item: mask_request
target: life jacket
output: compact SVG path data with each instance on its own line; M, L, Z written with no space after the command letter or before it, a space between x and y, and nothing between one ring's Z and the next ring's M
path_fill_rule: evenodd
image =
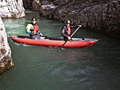
M38 29L38 25L32 25L34 26L33 31L34 31L38 32L39 28Z
M70 26L67 26L67 34L70 35L71 34L71 30Z

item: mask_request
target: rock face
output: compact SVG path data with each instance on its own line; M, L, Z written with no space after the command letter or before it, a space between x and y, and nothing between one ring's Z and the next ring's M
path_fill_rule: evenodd
M33 0L23 0L23 4L25 9L29 9L32 10L32 4Z
M0 16L0 73L10 68L14 65L12 60L11 57L11 50L8 44L7 35L5 30L4 25Z
M0 0L0 73L1 73L6 70L9 69L14 66L11 56L11 50L8 43L7 36L4 25L1 18L18 18L25 17L25 12L23 11L25 11L23 7L23 3L22 0Z
M93 30L97 32L101 33L118 38L120 39L120 0L33 0L33 4L32 6L33 10L37 10L44 16L50 18L56 19L62 21L64 21L68 19L72 21L72 23L77 24L81 24L86 28L89 30Z
M25 17L25 12L23 11L25 11L23 7L23 3L22 0L0 0L0 17L5 18L18 18Z

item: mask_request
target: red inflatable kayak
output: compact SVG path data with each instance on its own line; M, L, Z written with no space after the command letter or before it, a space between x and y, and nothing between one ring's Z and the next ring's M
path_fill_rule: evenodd
M65 42L62 38L56 37L58 38L54 37L41 37L41 39L40 40L32 39L31 39L27 36L10 36L11 39L16 42L19 43L31 45L46 46L52 46L61 47ZM72 41L67 41L65 45L62 47L67 47L71 48L76 47L87 47L91 46L97 42L98 42L98 39L88 38L83 38L85 39L81 38L72 38Z

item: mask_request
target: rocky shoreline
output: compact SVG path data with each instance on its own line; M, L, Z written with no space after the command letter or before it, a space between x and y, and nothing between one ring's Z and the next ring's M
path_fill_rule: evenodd
M120 1L118 0L84 0L63 0L33 0L32 4L28 4L31 5L32 9L32 10L36 10L40 12L41 15L47 17L47 18L56 19L60 21L66 21L67 19L71 20L73 24L82 24L84 28L89 29L87 30L92 30L96 32L104 34L110 36L120 39ZM26 0L23 0L24 4L25 6L26 4ZM25 7L28 8L30 7ZM29 3L28 1L27 3Z

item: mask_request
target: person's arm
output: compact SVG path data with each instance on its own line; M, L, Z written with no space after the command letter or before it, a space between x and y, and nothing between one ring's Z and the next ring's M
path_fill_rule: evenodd
M79 26L74 26L70 25L70 28L77 28Z
M26 33L30 34L32 32L33 26L30 24L29 23L26 27Z
M33 29L33 25L29 24L28 24L26 28L28 30L32 30Z
M44 36L43 35L39 30L38 33L40 36Z
M37 29L37 34L40 34L38 35L43 36L39 29L38 25L37 24L38 31Z
M79 26L69 26L72 28L82 27L82 25L77 25Z

